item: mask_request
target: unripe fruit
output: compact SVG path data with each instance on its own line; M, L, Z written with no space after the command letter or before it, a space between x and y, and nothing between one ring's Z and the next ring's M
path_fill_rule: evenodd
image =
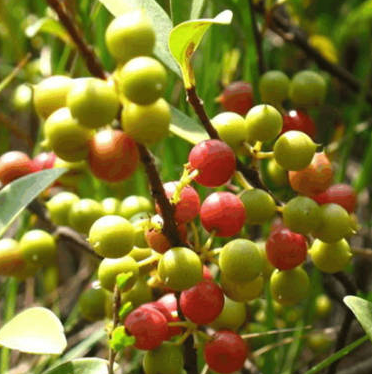
M320 209L318 205L312 199L303 196L299 196L292 199L284 206L283 211L283 216L284 224L292 231L306 235L315 230L316 230L321 223L320 218Z
M343 238L349 234L351 230L351 221L349 216L346 210L339 205L331 203L329 204L325 204L320 207L320 219L321 223L318 227L313 233L313 236L319 239L324 242L329 243L336 242Z
M145 235L145 231L148 226L149 219L147 218L144 218L136 220L131 220L129 221L133 224L134 232L134 244L136 247L143 248L147 248L148 246Z
M315 124L311 117L306 113L302 111L298 110L290 110L287 114L283 115L283 124L282 133L294 130L303 132L313 139L315 138L317 132Z
M27 84L22 84L18 85L14 92L12 99L12 103L15 109L21 111L29 109L30 106L32 102L32 94L33 96L32 88Z
M188 160L192 170L198 170L199 174L194 179L195 181L204 186L209 187L217 187L227 182L234 174L236 166L236 162L234 153L230 147L225 143L219 140L212 139L203 141L195 145L189 153Z
M250 281L239 282L233 281L227 277L222 272L221 277L221 285L226 296L235 301L240 302L245 302L253 300L259 297L262 293L264 285L264 279L262 275L258 275L257 277Z
M57 247L54 238L48 233L42 230L32 230L25 233L21 238L19 244L23 256L27 262L33 263L38 266L50 265L55 259L57 251Z
M79 197L71 192L60 192L51 198L46 204L48 210L51 218L52 222L57 225L66 226L69 224L69 213L71 208L74 203L79 201Z
M325 294L320 294L322 295L317 296L315 300L315 315L319 318L326 318L331 313L332 309L332 302L329 297Z
M303 107L307 107L319 105L323 103L326 93L326 84L324 78L319 74L315 72L307 70L304 70L294 75L291 81L289 91L289 96L292 102L296 105Z
M318 354L324 353L330 350L334 342L332 338L328 335L322 332L311 332L307 338L307 344L310 349L315 353Z
M125 273L133 273L128 280L125 287L122 291L126 291L132 288L136 281L138 277L139 273L139 268L137 263L132 257L128 256L124 256L124 257L113 259L106 258L102 260L98 268L98 277L101 283L102 287L110 291L113 291L116 283L116 278L118 274Z
M328 244L316 239L313 243L309 251L310 256L315 266L322 271L326 273L335 273L343 270L347 266L350 261L352 254L348 243L344 238L334 243Z
M66 101L67 95L72 85L73 80L66 76L60 76L56 75L45 79L34 87L33 98L35 109L37 113L41 118L45 119L49 117L52 113L61 108L66 106Z
M269 279L272 273L275 269L274 267L268 259L267 257L266 248L266 243L264 242L260 242L256 243L263 261L263 265L262 274L264 278L265 281Z
M22 252L18 243L16 240L9 238L5 238L0 240L0 276L13 276L23 269L25 266L25 260L22 255Z
M118 96L115 91L115 87L103 80L89 77L91 78L82 78L75 80L67 97L67 105L73 117L76 118L80 125L92 129L110 124L115 118L119 110L120 104Z
M166 251L160 260L158 266L158 274L161 280L163 281L165 286L173 290L180 291L185 290L193 286L202 280L202 264L198 255L190 249L183 247L170 248L167 252Z
M230 280L234 282L248 282L253 280L262 272L263 262L257 246L254 242L246 239L236 239L227 243L221 250L219 258L219 264L221 272Z
M98 321L104 319L106 312L106 305L108 296L106 291L100 287L94 286L82 292L79 299L79 310L81 315L86 319L90 321Z
M246 222L249 224L256 224L260 225L270 219L275 215L276 211L276 205L274 200L267 192L260 189L253 189L251 190L244 191L240 198L243 203L245 207L246 213Z
M101 205L104 211L104 215L120 215L120 207L121 201L118 199L113 197L109 197L107 198L106 198L101 201Z
M222 107L227 111L234 112L244 116L253 105L253 90L251 84L247 82L240 81L236 81L231 83L225 87L222 93L218 98L217 101L221 103Z
M54 168L65 168L68 170L58 178L57 183L61 184L62 186L67 187L75 188L83 178L86 174L87 170L87 166L85 161L69 162L65 161L58 157L57 156L54 164Z
M36 171L37 171L54 168L53 167L56 159L56 155L52 152L42 152L33 158L32 162L35 170Z
M120 72L120 83L123 92L127 99L130 101L140 105L148 105L159 99L165 91L167 79L167 73L162 64L152 57L141 56L132 59L126 63Z
M238 234L245 222L246 216L244 205L240 199L235 195L229 192L215 192L208 196L203 203L200 210L200 216L203 227L209 232L216 231L215 235L221 237L229 237Z
M289 85L290 81L286 74L281 71L275 70L271 70L263 74L260 78L259 85L259 89L261 97L262 102L271 104L276 105L281 105L284 100L288 98Z
M142 10L132 10L134 11L127 12L113 20L109 25L106 31L105 38L108 49L112 56L120 63L125 62L137 56L146 55L151 55L155 42L155 33L150 20Z
M169 131L171 115L168 103L163 99L159 99L150 105L138 105L134 103L129 103L123 108L121 120L123 130L132 138L139 143L145 145L150 145L156 143L166 137Z
M152 289L147 284L146 276L140 276L132 288L128 291L122 294L121 299L123 304L130 301L135 308L141 305L152 301L153 296L152 293Z
M257 141L263 142L270 141L276 138L280 133L282 129L283 121L282 117L279 111L272 106L265 104L255 106L248 111L245 121L246 122L248 138Z
M11 151L3 154L0 158L0 180L3 185L7 184L18 178L22 177L35 171L35 169L31 159L25 153L17 151Z
M245 303L241 302L237 302L225 296L224 306L221 312L216 319L212 322L211 327L216 330L226 329L231 330L236 330L244 324L246 320L247 316L247 312L246 308Z
M92 131L89 130L80 126L77 120L71 116L71 111L67 108L61 108L51 114L44 123L44 132L46 140L56 155L66 161L71 162L81 161L87 157L89 152L89 141L93 134Z
M270 279L270 289L274 300L283 305L293 305L298 303L308 296L309 291L310 287L310 283L309 278L305 270L300 267L295 268L290 270L279 271L281 270L275 270L272 275Z
M111 258L118 258L127 254L132 250L134 243L134 229L131 223L123 217L115 215L108 215L100 218L94 222L90 229L88 240L95 252L104 257Z
M145 197L141 196L132 195L125 198L124 199L121 204L120 211L120 215L121 215L125 218L129 219L135 215L141 212L149 212L149 213L153 212L153 206L150 200Z
M288 185L288 178L287 171L280 166L275 160L274 158L273 158L268 161L267 168L267 172L269 177L273 184L277 187L283 187Z
M281 135L274 144L274 155L276 162L286 170L301 170L307 167L310 163L315 153L317 145L313 142L309 136L299 131L290 131Z

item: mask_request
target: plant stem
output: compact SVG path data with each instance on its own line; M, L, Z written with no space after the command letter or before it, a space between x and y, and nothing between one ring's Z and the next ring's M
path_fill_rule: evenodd
M113 310L113 325L112 330L113 332L118 325L119 323L119 312L121 304L121 294L119 289L116 284L115 287L114 291ZM114 374L114 368L116 353L110 346L109 351L109 361L108 368L109 374ZM111 339L111 333L109 338Z

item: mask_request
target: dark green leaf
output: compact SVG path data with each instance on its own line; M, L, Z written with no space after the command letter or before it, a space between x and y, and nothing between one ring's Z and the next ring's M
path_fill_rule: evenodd
M346 296L344 299L344 303L350 308L358 320L369 337L372 342L372 303L359 297L353 296Z
M108 361L98 358L80 358L78 359L72 360L64 363L54 368L43 373L44 374L108 374Z

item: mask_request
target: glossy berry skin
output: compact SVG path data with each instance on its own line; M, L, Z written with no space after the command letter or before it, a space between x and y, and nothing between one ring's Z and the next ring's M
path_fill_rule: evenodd
M28 155L22 152L16 151L11 151L3 154L0 158L0 180L3 185L5 185L19 178L36 171L32 162Z
M139 307L131 312L126 318L124 322L124 325L127 332L135 337L136 341L134 345L137 349L146 350L152 350L160 346L165 339L166 341L168 334L168 329L167 320L161 312L151 306L145 305Z
M323 152L315 154L311 162L305 169L298 171L291 171L288 173L290 184L293 190L302 194L309 196L317 194L326 190L331 184L333 180L333 171L331 163L327 156Z
M305 112L298 110L290 110L287 114L283 115L283 124L282 133L294 130L303 132L313 139L315 138L317 131L316 126L314 122L310 116Z
M222 330L215 333L210 341L205 344L204 351L204 358L209 367L213 370L219 373L232 373L241 369L243 366L248 354L248 349L246 344L240 335L228 330Z
M134 285L129 291L122 293L121 298L122 306L127 302L131 302L134 308L136 308L143 304L151 302L153 298L152 291L151 287L147 285L147 276L140 276L137 280Z
M273 266L281 270L289 270L294 268L301 264L306 260L307 252L307 244L306 239L303 235L295 233L285 228L273 231L267 240L266 245L266 251L268 260L272 263Z
M148 105L159 99L165 91L167 79L167 74L165 69L162 64L152 57L141 56L132 59L126 63L120 72L120 84L123 92L127 99L130 101L140 105Z
M0 240L0 276L13 276L23 269L25 265L25 260L23 257L22 252L18 243L16 240L9 238L4 238Z
M348 213L354 212L356 204L356 194L352 187L346 184L336 184L329 187L324 191L312 197L318 204L322 205L330 203L334 203L339 205L343 207Z
M88 168L85 160L80 161L76 162L69 162L65 161L58 157L57 157L54 164L53 168L66 168L67 172L63 174L58 178L57 183L65 187L75 188L82 179L86 174Z
M199 214L200 208L200 199L198 194L194 188L190 186L185 186L182 190L180 196L180 201L175 205L174 218L178 224L186 223L192 221ZM169 200L173 197L174 193L179 182L176 181L172 182L168 182L163 185L166 195ZM156 210L158 214L161 214L160 209L158 205L156 205Z
M166 308L171 313L175 311L177 311L177 299L174 293L167 293L157 300L156 303L160 304Z
M199 174L194 179L195 181L204 186L209 187L215 187L220 186L227 182L234 174L236 167L236 161L234 153L230 147L225 143L219 140L212 139L203 141L195 145L190 152L188 159L192 170L198 170Z
M131 138L121 131L108 129L96 133L89 144L89 154L88 159L90 168L92 172L97 178L110 182L118 182L128 178L134 173L138 165L139 160L139 156L136 144Z
M229 192L214 192L205 199L201 206L200 213L201 222L204 228L209 232L216 231L216 236L221 237L229 237L238 234L245 222L246 218L246 213L244 205L240 199L235 195Z
M213 322L222 311L224 303L224 295L222 290L214 281L203 281L188 289L182 292L180 298L180 304L182 312L188 319L197 324L207 324Z
M227 277L222 273L221 276L221 285L225 295L231 299L237 302L247 302L255 299L261 296L263 290L264 284L264 279L262 275L258 275L257 277L250 281L239 282L233 281Z
M288 98L289 85L290 81L286 74L281 71L277 70L271 70L263 74L260 78L259 85L259 89L261 97L262 102L271 104L276 105L281 105L284 100Z
M221 94L218 99L222 106L225 110L237 113L244 116L253 105L253 90L251 84L247 82L239 81L235 81L226 86Z
M43 152L35 156L32 161L35 171L39 171L53 168L56 159L56 155L52 152Z
M273 158L268 161L267 168L267 173L270 180L274 185L276 187L283 187L288 185L289 184L288 179L288 175L287 171L280 166L275 160L274 158Z
M84 318L90 321L98 321L104 319L106 312L106 305L108 296L106 291L103 288L94 286L86 290L81 293L78 304L80 313Z
M121 201L118 199L113 197L109 197L102 200L101 203L105 215L119 215L120 213L120 207Z
M132 195L125 198L124 199L121 204L120 209L120 215L121 215L125 218L129 219L133 217L135 215L142 212L146 212L150 213L153 212L153 206L151 202L148 198L141 196Z
M46 204L50 217L53 223L57 225L66 226L69 224L69 212L71 207L74 203L79 201L79 197L73 193L64 191L57 194L50 199Z

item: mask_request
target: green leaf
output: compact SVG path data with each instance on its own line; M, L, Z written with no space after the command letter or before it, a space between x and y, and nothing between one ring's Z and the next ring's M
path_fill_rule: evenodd
M110 341L110 347L117 352L125 348L125 347L132 346L135 342L135 337L131 336L129 336L126 334L124 326L118 326L120 327L116 327L112 333L112 337Z
M34 307L25 310L18 314L3 326L0 330L0 345L23 352L35 354L61 354L66 347L67 343L63 330L63 327L60 321L52 311L42 307Z
M198 19L201 15L205 0L192 0L192 4L191 8L190 19Z
M132 304L133 303L129 301L122 305L119 312L119 317L122 321L134 308Z
M43 373L44 374L108 374L108 361L98 358L80 358L78 359L72 360L64 363L54 368Z
M345 304L349 307L356 317L369 337L372 342L372 303L359 297L353 296L346 296L343 300Z
M124 272L126 273L121 273L116 276L116 283L119 289L119 290L123 290L127 284L130 279L132 278L133 274L132 272Z
M180 24L172 30L169 36L169 48L171 53L179 65L180 65L184 82L186 88L189 88L195 85L194 73L191 64L191 59L194 53L201 41L205 33L212 24L219 24L226 25L231 23L233 13L229 10L225 10L212 19L203 19L187 21Z
M69 35L64 27L57 21L49 17L45 17L37 20L37 21L30 25L26 28L25 33L27 37L31 38L35 36L39 33L46 33L58 37L66 43L72 46L73 44Z
M174 134L187 141L193 144L196 144L204 140L209 139L209 136L205 129L194 120L183 113L174 107L171 107L172 121L171 119L170 131Z
M5 186L0 192L0 204L1 208L0 213L0 238L9 226L18 216L29 203L34 199L51 184L63 174L68 169L62 168L45 170L22 177Z

